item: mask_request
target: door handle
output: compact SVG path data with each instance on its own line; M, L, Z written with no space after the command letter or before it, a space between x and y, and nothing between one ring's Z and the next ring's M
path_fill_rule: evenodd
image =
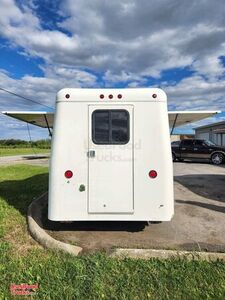
M88 151L88 157L92 158L95 157L95 150L92 150Z

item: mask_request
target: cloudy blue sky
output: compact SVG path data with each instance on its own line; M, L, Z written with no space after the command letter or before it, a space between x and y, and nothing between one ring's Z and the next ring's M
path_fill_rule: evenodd
M0 87L33 99L54 108L55 95L58 90L65 87L162 87L168 95L169 110L225 110L225 0L192 0L188 1L172 0L115 0L111 1L101 0L66 0L62 1L36 0L0 0ZM0 138L28 138L26 125L1 115L0 120ZM0 91L0 110L45 110L43 106L36 105ZM44 138L48 136L47 130L36 129L33 125L31 131L33 139ZM224 113L217 120L225 119ZM213 122L215 118L208 121Z

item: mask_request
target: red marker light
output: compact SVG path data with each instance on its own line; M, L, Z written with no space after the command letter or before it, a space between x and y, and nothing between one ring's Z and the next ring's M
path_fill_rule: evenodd
M110 98L108 99L112 99L113 97L113 95L111 93L108 97Z
M104 95L102 93L100 96L101 99L104 99Z
M153 94L152 96L153 98L157 98L157 94Z
M118 99L120 99L122 98L122 94L118 94L117 98L118 96Z
M70 170L66 170L68 171L65 171L64 176L65 174L65 177L69 179L72 178L73 174L74 173Z
M151 170L149 173L149 177L154 179L155 178L157 177L157 172L155 170Z
M68 99L71 97L69 96L71 95L67 94L64 96Z

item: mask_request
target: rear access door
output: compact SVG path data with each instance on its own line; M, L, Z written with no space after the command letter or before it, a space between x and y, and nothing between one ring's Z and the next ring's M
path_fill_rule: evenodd
M89 165L88 184L88 213L133 213L133 126L133 105L89 105L89 130L88 161Z

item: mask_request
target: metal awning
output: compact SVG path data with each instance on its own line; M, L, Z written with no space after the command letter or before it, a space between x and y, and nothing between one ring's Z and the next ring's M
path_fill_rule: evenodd
M174 128L184 125L199 121L207 118L217 114L221 112L222 111L168 111L169 123L169 125L171 129L171 135L173 132Z
M2 112L2 113L13 118L38 126L44 128L53 128L54 112L34 111L8 111Z
M47 127L53 128L54 112L32 111L4 111L6 112L1 112L4 114L14 118L34 125L45 128L49 128ZM220 113L220 111L168 111L169 122L170 128L174 128L183 125L198 121L212 116L218 113Z

